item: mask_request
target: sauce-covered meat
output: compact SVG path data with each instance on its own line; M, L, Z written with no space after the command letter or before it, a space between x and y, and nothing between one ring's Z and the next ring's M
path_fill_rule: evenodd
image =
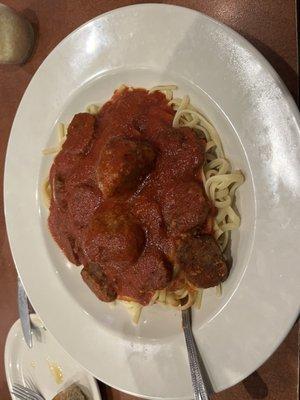
M204 192L203 185L199 176L204 160L206 140L200 139L190 128L172 128L174 113L163 94L156 92L150 94L144 89L126 89L122 93L116 92L111 100L104 105L96 116L85 113L75 115L68 129L68 135L60 153L55 158L49 177L52 191L49 220L49 228L55 240L72 263L84 266L81 276L94 293L103 301L111 301L116 298L134 299L142 304L148 304L156 290L171 287L173 275L173 266L177 263L181 268L181 281L187 280L195 286L206 287L215 285L226 278L228 270L217 245L211 236L214 211ZM190 233L197 232L197 238Z
M105 274L99 264L90 262L85 265L81 272L81 275L84 281L96 295L99 299L106 302L110 302L116 299L117 294L111 282Z
M126 210L118 203L109 202L104 204L96 211L89 225L83 234L83 247L86 255L89 260L103 264L118 264L122 266L126 266L134 264L138 259L142 252L145 244L145 234L143 229L130 213Z
M205 222L209 213L210 207L204 195L201 184L194 181L184 181L182 182L177 182L173 184L164 192L164 196L162 202L162 212L166 223L169 230L175 234L185 232L197 226L202 226ZM192 204L192 207L188 206Z
M107 142L100 156L98 170L99 186L102 192L105 197L110 197L117 194L120 194L135 190L152 169L156 156L155 152L151 145L144 140L124 138L125 137L114 137Z
M148 304L152 297L155 290L162 289L168 285L172 278L172 267L164 255L156 249L149 246L142 256L141 256L136 264L126 271L126 278L127 284L123 291L121 298L128 299L133 298L143 305ZM117 277L115 281L119 281Z
M202 235L198 237L195 237L191 235L186 235L181 241L176 252L176 261L179 265L181 269L185 271L185 274L188 281L197 287L206 288L217 285L221 282L225 281L229 274L229 270L221 251L213 237L209 235Z

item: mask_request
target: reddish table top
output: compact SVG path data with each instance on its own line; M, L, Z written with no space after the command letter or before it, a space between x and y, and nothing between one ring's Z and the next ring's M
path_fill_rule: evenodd
M1 109L0 128L0 186L2 191L4 163L6 148L10 130L16 110L26 87L34 73L46 56L64 37L84 22L104 12L126 5L146 2L144 1L114 0L1 0L22 14L33 24L38 38L33 56L24 66L0 66L0 105ZM271 63L296 99L298 91L298 82L296 6L295 0L190 0L156 1L151 2L182 5L198 10L230 26L249 40ZM299 371L298 344L299 322L294 327L280 347L266 363L241 383L213 397L219 400L245 400L252 399L283 400L298 400ZM0 292L0 356L2 361L6 335L13 322L18 318L16 298L16 274L10 251L6 234L3 210L3 197L1 192L0 205L0 263L1 269ZM100 383L103 399L134 399L133 396L126 395ZM7 387L3 362L0 362L0 400L10 399Z

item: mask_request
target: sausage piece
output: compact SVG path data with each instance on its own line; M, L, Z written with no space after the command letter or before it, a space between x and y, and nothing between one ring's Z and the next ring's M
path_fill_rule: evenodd
M227 279L229 273L229 269L226 263L219 247L213 237L209 235L202 235L198 237L194 237L188 234L180 243L176 252L176 261L178 264L185 272L187 280L195 286L201 288L206 288L215 286Z

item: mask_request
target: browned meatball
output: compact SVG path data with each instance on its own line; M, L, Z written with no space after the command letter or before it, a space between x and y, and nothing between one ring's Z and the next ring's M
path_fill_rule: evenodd
M183 233L193 228L194 227L203 225L208 215L210 208L209 204L204 196L202 187L196 181L189 181L187 182L174 182L164 194L162 208L163 216L169 230L174 233Z
M67 201L65 187L65 182L63 178L58 174L55 174L54 171L50 177L51 181L50 180L51 186L52 196L52 200L61 210L65 210L67 206Z
M145 239L144 231L136 221L132 215L123 210L116 204L110 202L95 213L87 229L84 240L84 247L88 258L92 261L103 263L116 263L124 266L133 264L139 257L144 247Z
M99 205L101 200L99 188L95 187L91 187L86 185L79 185L68 193L68 212L74 225L77 227L82 227L87 226L93 214Z
M102 270L100 265L98 263L94 263L90 262L81 270L81 275L84 281L99 299L106 302L110 302L116 299L117 294L113 286L109 281L107 277Z
M99 186L105 197L109 197L113 195L135 190L138 185L152 169L156 156L154 149L152 147L147 141L122 137L113 137L105 146L100 157L98 172Z
M124 275L126 281L123 281L122 290L122 296L126 298L132 298L139 302L140 304L147 305L150 301L155 291L166 287L172 279L172 266L161 252L154 248L150 247L145 251L136 264L126 271Z
M68 134L60 152L56 156L50 172L50 182L52 186L58 178L62 181L69 177L78 166L83 157L89 150L93 141L95 125L95 117L87 113L80 113L75 115L68 128Z
M48 220L49 229L55 240L62 250L70 262L76 265L81 265L79 253L79 246L77 241L74 237L70 231L69 227L64 218L65 213L58 208L51 206L50 211L51 211Z
M176 252L176 261L185 272L188 281L197 287L206 288L215 286L224 281L228 277L229 269L223 257L221 250L212 236L206 235L195 237L188 235L180 242Z
M79 113L74 116L68 128L68 134L65 142L63 146L63 149L68 152L74 154L85 153L89 150L89 146L94 134L96 120L94 116L88 113Z
M149 290L155 290L164 289L171 280L172 276L172 266L166 259L162 253L154 248L150 248L143 255L138 262L136 266L144 282L145 287Z

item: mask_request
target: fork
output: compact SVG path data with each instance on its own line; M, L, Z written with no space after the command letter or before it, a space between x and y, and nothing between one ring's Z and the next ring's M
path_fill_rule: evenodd
M193 388L195 400L209 400L209 392L213 392L212 391L211 385L203 362L200 356L194 337L192 332L191 321L191 308L187 308L189 309L182 310L182 325L185 337L186 345L187 349Z
M42 395L31 389L23 386L19 384L13 384L13 386L11 392L14 396L20 400L45 400L45 399Z

